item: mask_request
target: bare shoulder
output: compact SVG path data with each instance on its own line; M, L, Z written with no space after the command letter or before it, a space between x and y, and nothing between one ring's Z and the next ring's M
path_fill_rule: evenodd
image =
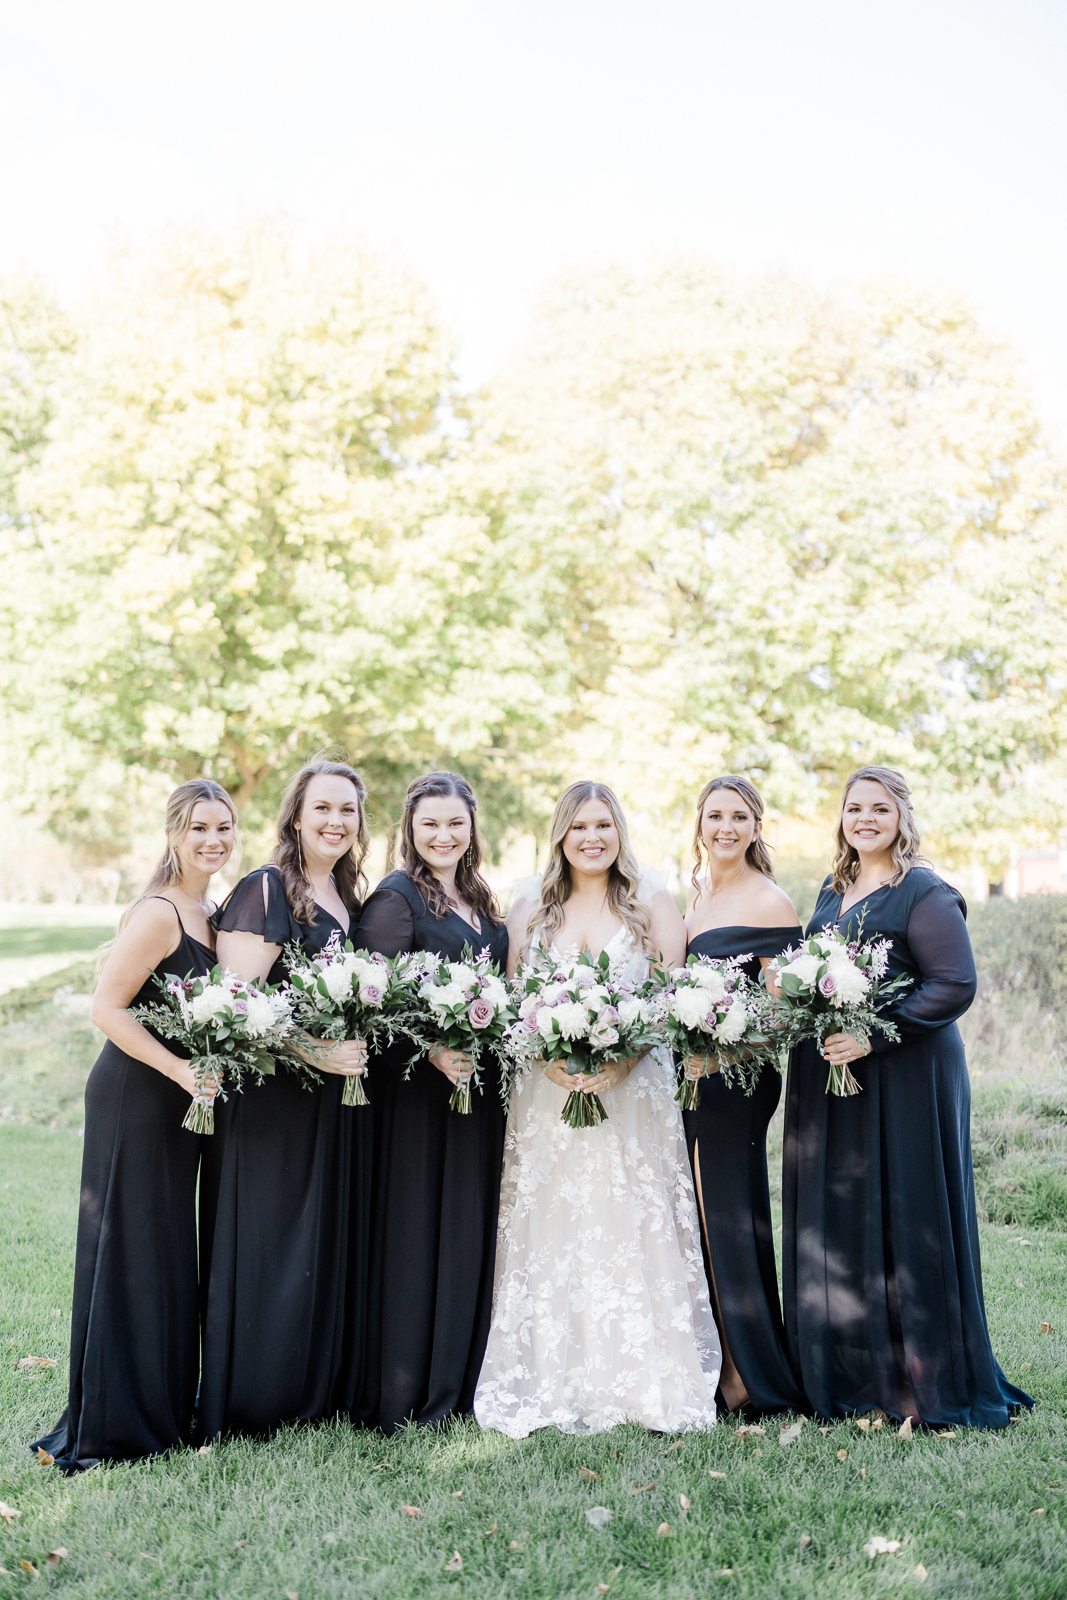
M765 876L758 885L754 886L751 896L751 925L759 927L773 927L800 926L800 920L789 894Z
M141 901L132 910L122 935L133 933L138 937L175 937L180 935L180 917L174 902L165 897L152 896Z
M139 970L145 967L154 968L177 948L181 937L181 926L176 906L168 900L153 897L140 902L132 909L127 924L117 936L108 957L108 967L114 969L133 962Z

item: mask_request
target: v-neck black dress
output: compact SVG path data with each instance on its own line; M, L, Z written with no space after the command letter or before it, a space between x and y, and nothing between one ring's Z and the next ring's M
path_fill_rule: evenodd
M191 1433L198 1369L196 1187L202 1139L181 1127L191 1101L187 1090L108 1040L90 1072L85 1091L86 1112L72 1312L68 1407L54 1430L31 1447L43 1446L67 1473L94 1466L101 1461L129 1461L160 1454L187 1442ZM215 954L186 932L174 903L159 895L173 908L181 938L175 950L155 968L156 975L181 977L207 975L215 964ZM162 994L152 975L131 1002L131 1007L158 1002ZM175 1041L164 1041L175 1055L183 1055Z
M367 1332L367 1383L352 1419L392 1433L410 1419L427 1426L470 1412L490 1326L497 1218L506 1120L495 1076L485 1070L469 1116L450 1111L451 1082L425 1059L403 1078L407 1052L399 1049L372 1058L369 1089L374 1123L374 1163L371 1260ZM458 961L466 944L477 954L486 946L503 971L509 946L506 928L484 925L479 933L455 912L436 919L409 875L399 870L386 877L364 906L355 943L390 957L402 951L428 950Z
M372 1138L369 1108L341 1106L344 1078L331 1073L310 1089L304 1076L281 1065L274 1076L231 1096L215 1112L215 1135L205 1139L200 1201L203 1350L197 1429L202 1440L233 1432L265 1435L285 1423L347 1413L361 1389ZM321 906L310 925L295 921L278 872L269 866L243 878L214 920L218 931L250 931L279 946L297 942L308 956L317 953L341 927ZM281 956L267 976L271 984L283 981L286 971Z
M825 881L807 932L835 923L855 929L865 910L864 937L890 938L889 974L907 973L913 985L889 1012L901 1031L898 1045L875 1033L872 1053L850 1066L863 1091L849 1098L826 1095L827 1066L811 1041L795 1051L786 1094L783 1190L783 1297L789 1347L815 1411L829 1419L880 1408L895 1418L916 1414L929 1426L1004 1427L1013 1410L1033 1402L1007 1381L992 1353L984 1310L970 1140L970 1085L957 1021L973 1000L977 981L961 895L929 869L914 868L895 886L885 886L840 916L841 897Z
M787 1348L778 1289L770 1203L766 1145L767 1129L781 1098L781 1077L771 1066L763 1068L752 1095L726 1085L718 1073L701 1081L698 1108L682 1113L691 1161L699 1176L706 1226L705 1259L719 1333L743 1382L753 1415L809 1411ZM750 953L744 971L758 981L761 956L774 957L801 936L799 926L776 928L733 926L707 930L690 940L687 952L720 960Z

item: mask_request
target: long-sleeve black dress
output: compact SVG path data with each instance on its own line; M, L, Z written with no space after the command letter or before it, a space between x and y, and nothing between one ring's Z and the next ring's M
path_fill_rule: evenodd
M855 930L866 908L863 936L891 938L889 974L907 973L913 985L888 1013L901 1030L897 1046L875 1032L872 1053L850 1066L863 1091L849 1098L826 1095L827 1065L812 1042L795 1052L787 1089L783 1189L783 1287L787 1337L812 1406L828 1419L880 1408L893 1417L915 1416L931 1426L1003 1427L1012 1409L1032 1402L1007 1382L992 1353L984 1310L970 1142L970 1088L962 1041L955 1023L974 998L976 979L962 896L929 869L913 868L897 886L886 885L840 916L841 897L825 882L807 932L835 923Z
M86 1112L72 1312L68 1407L52 1432L38 1441L67 1473L94 1466L101 1461L127 1461L162 1454L189 1441L196 1395L198 1359L196 1188L203 1139L181 1127L190 1104L189 1093L164 1074L107 1041L91 1071L85 1091ZM174 903L159 895L173 909L181 935L177 948L154 969L159 976L206 976L216 962L213 952L186 932ZM161 990L152 975L131 1002L131 1007L161 1001ZM164 1041L175 1056L184 1054L175 1041Z
M372 1137L369 1108L341 1106L344 1077L327 1073L310 1089L304 1075L281 1065L262 1085L250 1084L215 1110L215 1136L205 1139L200 1201L203 1352L197 1430L203 1440L232 1431L266 1435L283 1423L347 1413L361 1389ZM214 919L218 931L248 931L282 947L296 942L308 956L318 953L342 927L319 906L310 925L295 921L278 872L270 866L247 875ZM285 979L281 956L268 975L269 984Z
M743 1381L753 1415L810 1410L787 1350L778 1287L771 1216L766 1147L767 1130L781 1097L781 1079L776 1069L764 1067L752 1095L725 1084L720 1074L701 1080L698 1107L683 1114L690 1159L699 1178L706 1227L705 1260L720 1337ZM720 960L750 953L745 972L758 980L761 956L774 957L800 936L798 926L778 928L732 926L707 930L690 941L687 952Z
M470 1412L490 1326L497 1218L506 1120L495 1075L483 1069L470 1115L450 1111L451 1082L426 1060L418 1061L405 1081L406 1050L400 1047L372 1058L369 1089L374 1123L374 1163L371 1260L367 1328L367 1381L353 1420L393 1432L411 1418L423 1426L441 1423L453 1414ZM355 943L390 957L402 951L427 950L457 961L468 944L476 955L485 946L503 970L508 948L507 929L484 924L478 932L455 911L438 920L408 874L398 870L387 877L365 903Z

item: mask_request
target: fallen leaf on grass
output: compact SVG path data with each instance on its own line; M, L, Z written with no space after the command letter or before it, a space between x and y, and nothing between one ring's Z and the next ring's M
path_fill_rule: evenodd
M509 1552L519 1552L523 1551L525 1547L522 1541L513 1540L509 1542Z
M870 1431L870 1420L866 1417L857 1417L853 1419L856 1428L865 1433Z
M36 1577L40 1576L38 1570L32 1563L27 1560L20 1561L20 1569L27 1574Z
M650 1491L657 1486L656 1481L646 1484L631 1484L630 1491L631 1494L637 1494Z
M1039 1332L1045 1334L1054 1334L1056 1330L1055 1330L1054 1326L1047 1322L1043 1322L1039 1324Z
M299 1591L284 1590L283 1592L286 1600L299 1600Z
M668 1455L682 1448L685 1440L677 1440L664 1450L659 1453L662 1455Z
M594 1528L601 1528L605 1526L612 1520L613 1513L609 1507L595 1506L584 1511L586 1519ZM511 1545L512 1549L523 1549L521 1545Z
M874 1535L868 1543L863 1546L864 1553L872 1560L879 1554L893 1554L900 1549L900 1540L886 1540L883 1536Z
M718 1577L724 1577L733 1576L733 1569L730 1567L726 1567L721 1569L717 1569L714 1575Z
M58 1364L54 1359L38 1356L25 1356L17 1360L16 1368L26 1370L40 1368L54 1368Z
M936 1436L939 1440L953 1440L957 1437L955 1432L950 1430L937 1433Z
M458 1500L458 1501L462 1501L464 1492L462 1491L455 1491L452 1496Z
M805 1533L800 1536L800 1544L802 1549L806 1548L812 1541L812 1538L810 1534Z
M452 1557L443 1565L446 1572L455 1573L462 1571L463 1567L463 1562L462 1557L459 1551L455 1550Z
M667 1522L663 1522L657 1526L657 1538L671 1537L672 1531L670 1526Z
M679 1494L679 1501L680 1507L683 1512L687 1512L691 1507L691 1499L684 1494Z
M483 1537L490 1537L494 1535L498 1532L498 1524L494 1522L494 1524L484 1533Z
M1026 1371L1032 1369L1032 1362L1025 1362L1021 1364L1020 1371ZM1011 1420L1015 1420L1014 1418Z
M578 1468L578 1473L583 1479L599 1481L601 1475L581 1464Z
M765 1430L762 1426L758 1425L746 1425L741 1427L736 1430L735 1436L737 1440L758 1439L765 1436Z
M847 1458L847 1452L844 1448L837 1450L837 1459L844 1462Z
M373 1471L386 1470L395 1470L395 1469L392 1463L384 1462L380 1462L370 1469Z
M801 1435L803 1422L799 1421L783 1429L779 1435L778 1442L780 1446L787 1446L791 1445L797 1441Z
M910 1440L913 1435L912 1419L907 1416L898 1431L898 1437L902 1440Z
M1045 1516L1046 1512L1045 1508L1038 1508L1031 1512L1031 1516L1036 1517L1041 1517Z
M425 1513L418 1507L404 1503L401 1508L404 1514L412 1518L425 1519Z
M37 1457L39 1465L48 1466L54 1465L54 1456L48 1452L43 1447L37 1446Z
M326 1533L323 1537L324 1543L332 1545L337 1545L339 1537L337 1533L332 1531Z
M832 1430L830 1426L820 1426L818 1431L819 1431L821 1435L826 1436L830 1434Z
M920 1562L914 1569L914 1575L921 1581L925 1581L928 1576L927 1568Z
M609 1584L599 1583L594 1588L594 1592L601 1595L605 1595L609 1593Z
M198 1455L205 1458L211 1454L212 1447L209 1445L203 1445L198 1448Z
M231 1551L235 1552L248 1547L250 1542L246 1539L242 1539L231 1545ZM330 1535L326 1535L327 1539L331 1537Z
M61 1563L67 1556L69 1551L64 1547L59 1547L47 1554L45 1565L54 1570L58 1568Z
M860 1473L861 1479L865 1480L867 1471L866 1467L860 1467Z
M1016 1286L1020 1288L1024 1288L1025 1286L1023 1280L1016 1279L1015 1282Z
M4 1518L10 1523L15 1519L21 1517L22 1512L6 1504L0 1499L0 1517Z
M715 1480L725 1480L728 1474L712 1470L709 1470L708 1476Z
M879 1417L871 1422L871 1430L876 1431L881 1430L883 1426L883 1419Z

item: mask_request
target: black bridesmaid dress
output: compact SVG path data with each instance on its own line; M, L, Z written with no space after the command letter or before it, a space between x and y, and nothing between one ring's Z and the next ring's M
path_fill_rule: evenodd
M399 1047L372 1059L369 1090L374 1122L374 1163L371 1260L367 1331L367 1383L352 1420L391 1433L411 1420L427 1426L470 1412L490 1326L497 1218L506 1120L495 1073L483 1069L470 1115L450 1111L451 1082L425 1059L417 1062L406 1081L402 1075L409 1051ZM384 879L365 904L355 942L387 956L410 950L429 950L458 961L466 944L477 954L486 946L503 971L508 951L507 929L484 924L479 933L455 911L438 920L407 873L397 870Z
M899 1024L899 1045L875 1033L872 1053L850 1066L863 1091L849 1098L826 1095L827 1065L810 1041L795 1051L787 1089L783 1187L783 1283L787 1337L812 1407L827 1420L880 1408L896 1419L917 1415L927 1426L1005 1427L1013 1410L1033 1402L1007 1381L992 1353L984 1310L970 1140L970 1085L957 1020L974 998L976 979L962 896L929 869L913 868L897 886L884 886L840 916L841 897L825 882L807 932L835 923L856 929L865 910L864 938L890 937L889 974L907 973L913 985L887 1013Z
M282 1424L348 1413L361 1389L372 1134L369 1108L341 1106L344 1077L331 1073L309 1088L303 1075L281 1065L274 1076L234 1094L215 1111L215 1135L204 1140L200 1209L203 1350L196 1432L204 1441L232 1432L267 1436ZM308 956L321 950L333 934L346 931L320 906L310 924L298 923L290 910L279 873L269 866L243 878L214 920L218 931L248 931L280 946L297 942ZM272 985L285 979L281 956L267 976Z
M203 1140L181 1127L190 1104L190 1094L158 1070L130 1056L108 1040L90 1072L85 1093L86 1113L72 1313L68 1407L53 1431L30 1448L45 1448L68 1474L108 1461L130 1461L165 1453L188 1442L191 1433L199 1359L196 1202L197 1177ZM207 975L215 964L215 954L186 932L174 903L159 895L173 909L181 935L178 946L154 971L162 976ZM136 1006L160 1001L160 987L150 976L130 1004ZM183 1053L175 1041L164 1041L175 1056Z
M804 1414L810 1410L788 1353L778 1290L771 1215L766 1147L767 1128L781 1098L781 1075L770 1066L763 1068L751 1097L739 1087L727 1087L718 1073L701 1081L697 1109L683 1113L690 1160L699 1177L705 1217L705 1262L718 1330L748 1394L744 1410L756 1416L787 1412ZM743 970L758 981L761 956L775 956L800 937L799 927L774 928L733 926L707 930L690 941L687 952L720 960L748 953L753 957Z

